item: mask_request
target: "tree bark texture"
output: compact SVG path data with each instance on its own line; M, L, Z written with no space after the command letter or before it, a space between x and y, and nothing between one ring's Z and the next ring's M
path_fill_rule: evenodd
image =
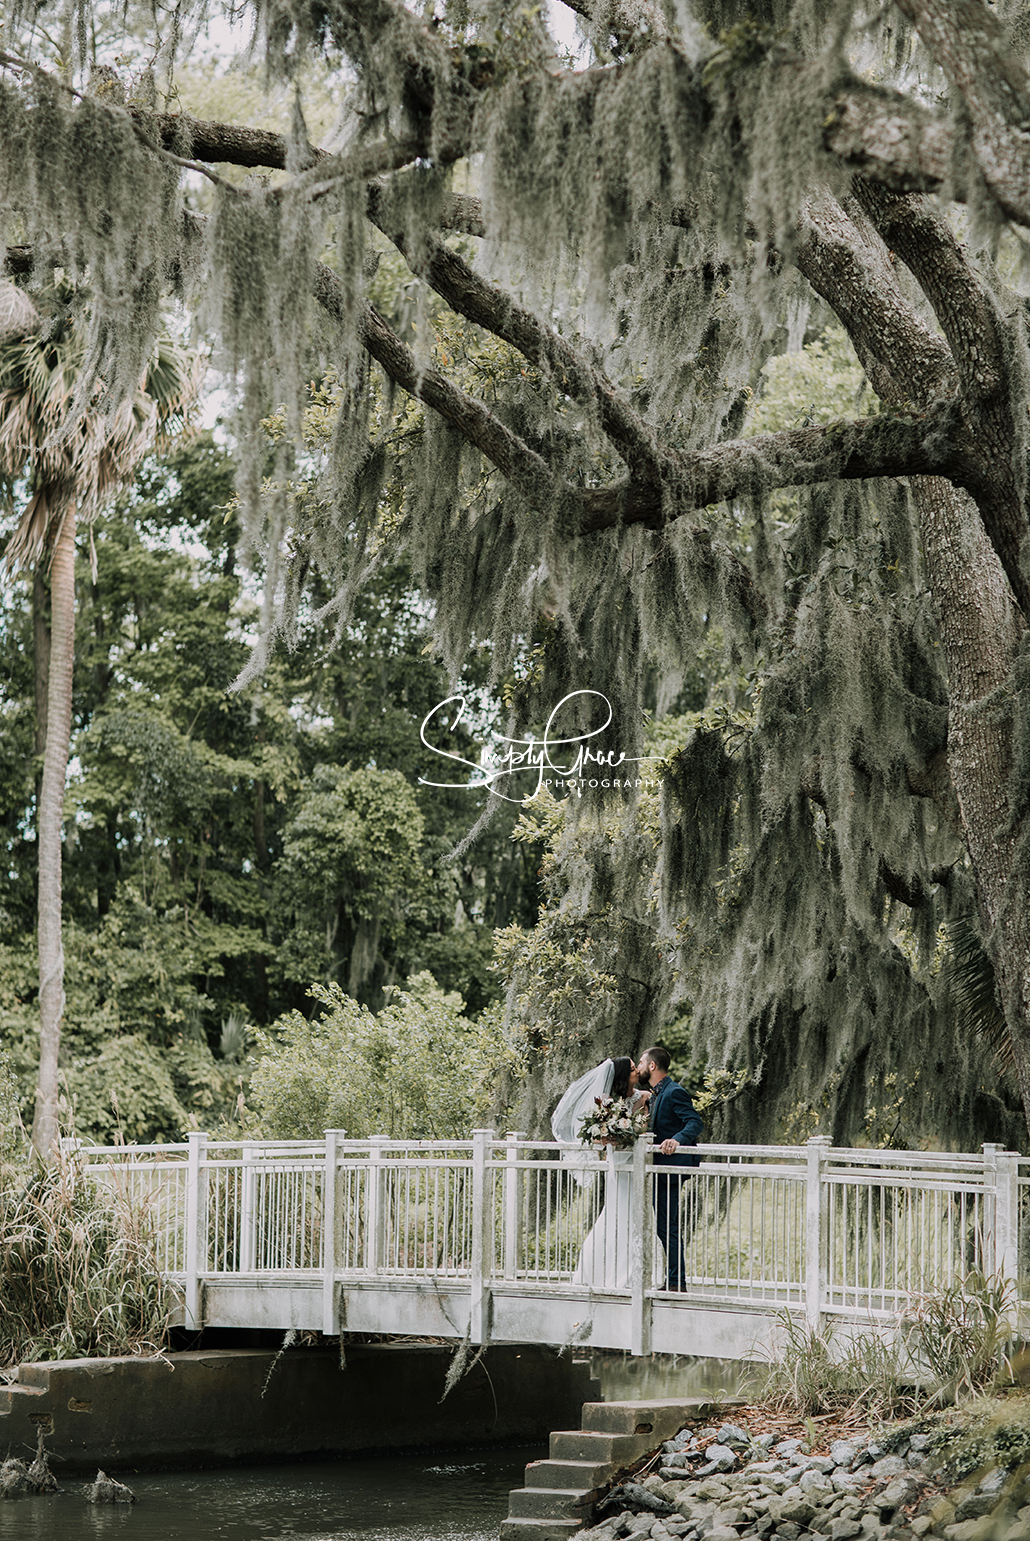
M61 1025L65 1004L62 923L62 834L64 797L70 745L74 651L75 599L74 587L76 507L70 500L55 543L51 567L51 648L46 717L46 740L38 819L38 941L40 980L40 1071L32 1131L32 1145L41 1156L48 1158L58 1137L58 1068Z

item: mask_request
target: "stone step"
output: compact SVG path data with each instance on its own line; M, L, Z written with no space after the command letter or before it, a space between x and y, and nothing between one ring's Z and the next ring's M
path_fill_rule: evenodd
M582 1527L580 1520L535 1518L509 1518L501 1523L500 1532L500 1541L564 1541Z
M607 1483L610 1479L610 1463L604 1460L595 1462L578 1460L560 1460L550 1459L533 1462L526 1466L525 1483L527 1488L573 1489L578 1492L594 1489Z
M559 1488L528 1487L510 1491L509 1518L569 1519L581 1523L588 1518L591 1503L597 1489L580 1490Z
M614 1466L629 1465L654 1447L651 1435L617 1434L586 1430L570 1430L551 1432L549 1452L551 1459L581 1461L604 1461Z
M700 1398L588 1403L583 1407L583 1426L585 1430L616 1434L647 1436L651 1448L674 1435L688 1420L706 1417L715 1408L710 1399ZM721 1410L741 1403L729 1404L724 1402L719 1404Z

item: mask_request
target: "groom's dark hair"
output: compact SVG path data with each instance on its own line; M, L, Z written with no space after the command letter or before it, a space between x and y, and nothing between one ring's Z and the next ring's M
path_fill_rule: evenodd
M665 1048L657 1046L645 1050L644 1054L660 1072L667 1074L671 1063L671 1056Z

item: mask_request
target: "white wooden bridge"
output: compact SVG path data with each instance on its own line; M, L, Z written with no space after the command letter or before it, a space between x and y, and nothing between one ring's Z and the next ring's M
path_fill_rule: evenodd
M461 1142L356 1141L330 1130L320 1142L215 1142L198 1132L181 1145L79 1148L92 1176L150 1219L159 1265L181 1294L185 1325L371 1332L490 1341L548 1343L740 1357L770 1338L785 1309L812 1323L895 1324L917 1297L980 1273L1006 1281L1012 1314L1030 1303L1023 1258L1030 1252L1030 1159L986 1145L979 1155L835 1148L820 1138L801 1146L700 1145L701 1164L683 1184L685 1287L680 1294L664 1290L664 1257L656 1239L652 1194L656 1175L648 1135L632 1152L628 1288L610 1289L573 1282L579 1251L601 1203L603 1162L582 1154L579 1175L556 1145L481 1130Z

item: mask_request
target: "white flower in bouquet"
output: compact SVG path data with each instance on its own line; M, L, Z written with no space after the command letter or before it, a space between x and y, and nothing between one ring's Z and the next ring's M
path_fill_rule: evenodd
M647 1128L648 1117L646 1107L641 1107L635 1112L627 1099L604 1096L595 1099L594 1107L584 1116L579 1132L579 1139L583 1144L608 1143L618 1150L629 1149Z

